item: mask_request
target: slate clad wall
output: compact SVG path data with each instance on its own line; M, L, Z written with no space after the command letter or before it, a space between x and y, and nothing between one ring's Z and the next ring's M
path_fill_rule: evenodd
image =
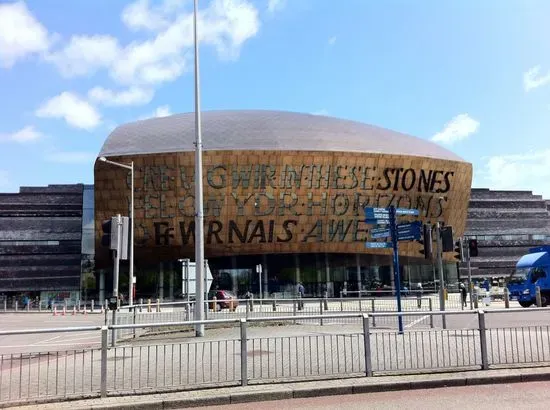
M82 223L82 206L83 184L76 185L51 185L47 187L21 187L20 193L0 194L0 292L16 291L18 292L48 290L80 290Z
M472 272L473 276L508 276L515 270L515 265L520 257L528 252L529 248L546 244L550 244L550 209L548 205L550 201L545 200L539 195L535 195L530 191L494 191L487 189L478 189L474 188L471 192L467 221L466 236L478 239L479 257L471 259ZM461 277L467 276L467 269L462 265L461 270Z

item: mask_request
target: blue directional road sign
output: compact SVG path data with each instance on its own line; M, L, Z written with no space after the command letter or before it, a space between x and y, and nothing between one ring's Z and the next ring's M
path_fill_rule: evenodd
M383 208L378 208L366 207L368 208L364 208L365 213L365 217L368 219L389 219L389 212L387 209Z
M371 234L376 234L384 232L390 232L389 228L385 226L384 227L372 228L370 231Z
M396 215L405 215L418 216L419 214L419 210L415 209L400 208L396 208Z
M366 248L375 249L388 248L392 248L392 243L390 242L365 242Z
M369 219L365 219L365 223L369 225L388 225L389 223L389 219L377 219L367 218Z
M378 232L371 232L371 237L374 239L386 238L391 236L390 229Z
M416 240L420 239L421 235L421 228L422 224L419 220L411 223L406 223L397 225L397 235L399 241L408 240Z

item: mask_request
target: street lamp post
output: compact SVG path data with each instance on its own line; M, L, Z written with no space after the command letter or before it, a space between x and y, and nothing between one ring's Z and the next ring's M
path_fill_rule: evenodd
M194 38L194 63L195 79L194 83L195 93L195 130L196 134L195 151L195 246L196 278L196 300L194 318L197 322L204 320L204 313L205 309L204 302L204 283L205 273L204 264L203 203L202 159L202 143L201 126L200 103L199 53L197 26L198 0L194 0L193 28ZM204 336L204 324L200 323L195 326L196 337L200 337Z
M130 219L131 223L130 227L131 233L130 231L129 269L129 294L128 298L129 306L133 306L133 299L134 279L135 281L134 272L134 163L135 162L131 161L130 165L124 164L109 160L104 157L100 157L99 160L106 163L127 169L131 171L131 192L130 215Z

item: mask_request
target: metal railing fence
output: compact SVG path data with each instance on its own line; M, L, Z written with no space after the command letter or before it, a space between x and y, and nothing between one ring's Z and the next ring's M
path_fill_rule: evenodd
M267 331L251 325L295 323L295 315L204 320L200 322L182 321L165 323L127 324L67 328L0 331L0 336L77 332L100 332L101 343L91 348L31 353L0 354L0 406L73 398L195 389L215 385L238 385L324 378L481 369L506 366L549 364L550 328L547 324L514 328L486 327L486 317L510 314L512 310L446 311L351 313L304 314L299 318L311 326L270 327ZM181 335L173 340L142 340L111 347L108 333L152 329L189 329L198 323L227 326L221 331L203 338ZM433 324L442 315L457 319L463 316L468 323L475 322L473 328L442 329L416 326L415 321L420 316ZM385 319L396 319L400 314L406 323L412 324L401 333L393 329L382 329L372 326ZM346 318L355 320L353 325L317 327L320 320L339 321ZM540 309L519 309L515 311L550 311Z

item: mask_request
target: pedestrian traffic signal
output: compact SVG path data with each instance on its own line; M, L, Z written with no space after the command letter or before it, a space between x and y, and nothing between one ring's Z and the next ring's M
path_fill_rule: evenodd
M455 247L454 251L458 254L455 255L455 259L459 260L460 262L464 262L465 259L464 254L463 243L462 239L459 239L459 240L455 242Z
M472 257L477 257L478 255L478 244L477 239L470 239L468 242L469 252L469 256Z
M430 224L424 224L421 239L416 241L423 245L420 251L421 254L423 254L425 259L432 259L432 230Z

